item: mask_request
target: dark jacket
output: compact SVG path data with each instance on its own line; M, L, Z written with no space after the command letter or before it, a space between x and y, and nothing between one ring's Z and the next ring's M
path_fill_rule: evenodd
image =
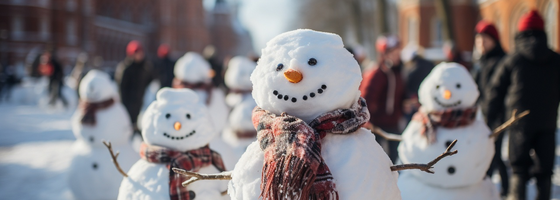
M539 130L556 130L557 111L560 99L560 56L548 48L546 34L542 31L533 31L519 32L515 38L516 47L515 52L507 56L499 67L492 78L491 82L486 94L488 98L488 119L495 119L506 107L506 116L510 116L512 111L516 109L520 111L530 110L530 114L518 122L513 128L526 131Z
M383 129L398 129L398 123L403 114L404 84L401 73L401 65L389 68L385 66L385 63L381 62L382 64L370 71L365 73L364 78L360 87L361 94L366 100L370 114L370 122L375 125ZM394 93L390 97L389 93ZM393 105L391 110L390 104Z
M175 61L171 60L168 56L164 58L159 60L158 65L156 69L158 72L158 76L157 78L159 79L160 85L161 88L166 87L170 87L172 86L172 82L174 78L174 69Z
M132 123L136 123L137 119L139 113L143 103L143 99L146 88L152 80L154 76L153 73L153 66L149 61L145 60L141 62L134 62L131 58L127 58L119 63L116 70L115 75L115 81L117 82L121 99L123 104L127 110L130 116Z
M417 55L412 59L411 64L413 65L411 70L408 74L407 76L406 87L406 94L407 98L418 97L418 93L419 87L422 82L425 78L431 71L433 69L434 65L433 63Z
M488 107L484 90L490 86L490 82L492 77L498 66L506 55L499 42L500 41L496 41L496 46L492 50L481 56L477 63L478 63L479 67L473 74L473 77L478 86L480 92L479 101L480 106L483 114L487 119L487 123L490 128L495 128L504 122L503 113L500 113L500 115L497 115L495 119L488 119Z

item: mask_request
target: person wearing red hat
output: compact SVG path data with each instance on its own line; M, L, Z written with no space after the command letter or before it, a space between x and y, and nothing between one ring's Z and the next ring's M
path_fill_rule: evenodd
M172 82L175 76L174 75L174 66L176 62L176 61L171 59L169 55L170 51L170 47L166 44L161 44L158 49L157 54L157 55L159 59L157 63L156 61L156 68L160 84L160 88L166 87L170 87L172 86Z
M475 53L481 56L474 62L476 66L473 70L473 75L475 80L478 85L479 91L483 91L489 85L490 79L506 54L501 46L499 34L495 26L490 22L482 20L476 25L475 48ZM503 135L501 135L496 138L495 147L495 155L487 174L488 176L492 176L493 172L497 168L499 172L501 180L501 196L506 196L509 187L509 181L507 167L504 163L501 157L501 154ZM488 105L485 104L485 97L484 92L481 92L479 98L480 106L483 114L486 118L487 124L492 130L504 122L503 113L496 118L491 119L487 118Z
M114 76L119 88L120 97L123 104L127 110L133 125L136 133L138 130L137 124L136 122L142 106L145 90L154 77L153 73L153 65L149 61L145 59L145 54L142 46L139 41L133 40L127 45L126 50L127 57L117 65L116 71Z
M381 37L377 39L376 46L379 55L377 66L370 71L364 73L364 78L360 87L361 95L366 100L370 114L370 122L366 127L371 128L372 124L386 131L394 133L400 133L399 125L399 121L403 115L404 83L401 73L402 63L400 56L401 52L400 42L397 37L393 36ZM388 152L389 156L394 163L397 160L398 156L397 148L399 143L394 141L388 142ZM385 140L380 137L376 137L376 140L381 143L385 143Z
M520 120L509 129L509 159L512 169L508 199L513 200L526 200L526 184L531 177L536 177L537 195L536 200L550 200L553 169L555 157L555 148L558 108L560 100L560 55L548 48L546 34L544 30L544 21L537 11L533 10L523 16L519 21L518 32L515 37L515 48L512 54L508 55L498 67L492 78L486 94L488 102L487 119L497 119L505 111L507 119L514 110L522 111L529 110L530 114Z

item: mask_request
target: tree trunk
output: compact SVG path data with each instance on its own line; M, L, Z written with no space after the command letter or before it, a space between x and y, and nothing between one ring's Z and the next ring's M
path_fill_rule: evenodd
M443 32L443 37L444 41L454 42L454 38L453 27L452 22L453 22L452 18L451 11L448 0L435 0L435 5L437 14L439 19L441 20Z
M387 7L386 4L386 0L377 0L377 11L376 15L377 21L376 19L377 27L379 35L384 35L388 33L389 32L388 27L386 11Z

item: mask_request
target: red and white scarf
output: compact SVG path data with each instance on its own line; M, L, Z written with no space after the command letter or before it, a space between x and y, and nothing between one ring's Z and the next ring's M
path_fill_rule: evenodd
M321 115L308 124L302 120L284 113L279 116L257 107L253 111L252 121L258 133L257 137L261 148L264 152L265 160L263 164L263 169L261 183L261 195L263 199L311 199L315 200L330 199L339 199L333 177L321 154L321 139L328 134L340 134L344 135L352 133L359 129L362 125L369 121L369 113L364 99L360 98L350 109L338 109Z
M96 113L98 110L102 110L107 108L113 105L115 101L112 98L107 100L100 102L93 103L85 101L81 101L79 105L79 109L83 110L83 115L81 119L81 123L85 125L94 126L96 125Z
M189 200L195 197L190 196L189 190L181 185L183 181L187 181L187 177L175 173L171 168L179 168L187 171L198 172L201 168L212 165L220 171L225 171L225 167L222 159L219 153L213 151L207 145L198 149L191 150L186 152L182 152L163 147L156 146L152 146L142 143L140 153L141 158L151 163L165 163L169 171L169 194L171 200Z
M420 133L425 136L426 136L429 144L434 144L437 140L436 135L436 129L439 127L450 128L454 128L466 126L472 124L475 120L478 107L474 106L475 107L471 107L463 109L448 109L440 111L434 111L427 113L422 112L422 108L420 108L418 112L414 114L412 120L421 122L423 126Z

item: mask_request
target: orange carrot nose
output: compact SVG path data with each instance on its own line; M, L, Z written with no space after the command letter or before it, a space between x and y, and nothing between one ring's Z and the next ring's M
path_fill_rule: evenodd
M181 128L181 123L179 122L175 122L174 125L174 129L176 130L180 130Z
M300 82L303 78L302 74L299 71L291 69L289 69L284 72L285 79L286 78L289 82L293 83L297 83Z
M450 99L452 95L450 91L449 90L445 90L443 94L443 97L446 99Z

